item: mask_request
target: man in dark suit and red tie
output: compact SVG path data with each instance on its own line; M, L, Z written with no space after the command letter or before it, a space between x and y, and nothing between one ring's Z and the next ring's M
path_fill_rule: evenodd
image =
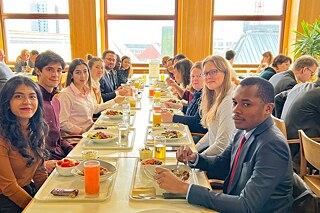
M233 110L233 117L237 131L233 141L224 152L216 156L207 156L192 152L189 146L182 146L177 152L177 158L179 162L189 163L190 166L195 167L209 172L209 176L225 178L223 193L214 192L205 187L181 181L167 169L159 167L156 169L157 173L156 178L160 187L169 192L174 193L185 194L189 203L194 204L201 205L220 212L228 212L232 213L249 212L255 213L262 212L290 212L293 199L292 196L292 189L293 185L292 180L293 174L291 158L289 148L286 140L281 132L274 124L271 115L274 105L274 89L272 85L264 79L251 77L244 79L237 88L234 94L233 101L234 105Z

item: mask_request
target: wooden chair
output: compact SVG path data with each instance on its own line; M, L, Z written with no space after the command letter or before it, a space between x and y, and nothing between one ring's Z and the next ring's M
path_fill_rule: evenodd
M305 134L303 130L299 130L300 144L301 157L300 170L300 176L313 192L319 197L320 197L320 176L318 175L312 175L310 170L308 175L307 173L307 162L317 169L320 170L320 162L319 158L320 154L320 143L317 142L311 138L310 138Z
M286 126L284 120L277 118L272 115L271 115L273 120L275 124L283 134L285 137L286 139L287 137L287 135ZM300 143L300 140L298 139L291 139L289 140L287 139L288 143L291 144L295 144Z

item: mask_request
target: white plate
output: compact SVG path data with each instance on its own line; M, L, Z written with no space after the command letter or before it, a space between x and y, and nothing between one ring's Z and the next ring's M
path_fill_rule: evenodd
M104 111L101 113L101 114L106 117L112 119L121 119L123 116L121 110L113 109L109 109ZM105 114L110 111L116 111L122 114L119 115L111 115Z
M102 182L106 180L110 177L114 175L116 172L116 167L113 165L105 161L100 160L96 160L100 162L100 166L101 166L105 168L109 171L108 173L104 175L100 175L100 182ZM76 168L77 169L73 169L71 173L75 176L81 178L79 179L84 181L84 176L79 174L78 174L77 170L79 171L83 171L84 169L84 162L86 161L82 161Z
M92 142L97 143L107 143L112 141L118 138L117 134L113 133L112 133L109 131L104 130L100 129L102 130L93 130L86 132L82 134L82 137ZM88 135L91 134L93 135L97 133L97 132L101 132L105 134L107 134L112 136L112 138L104 139L94 139L88 138Z
M165 132L166 131L171 131L169 130L176 131L177 131L181 133L182 135L181 137L175 138L167 138L166 136L166 141L170 142L171 141L175 141L183 139L185 136L186 138L186 133L182 131L174 129L168 129L164 130L154 130L151 132L151 136L153 137L158 136L162 136L161 134Z
M155 172L156 167L163 167L169 169L170 171L174 169L176 169L176 165L144 165L143 168L145 175L150 179L154 180L155 174L156 176L156 170ZM188 171L189 173L189 179L185 181L188 182L188 180L190 180L190 178L192 171L190 167L186 165L182 165L182 164L178 166L178 170L181 171Z
M183 211L176 210L170 209L159 208L155 209L152 209L142 210L135 213L165 213L163 212L168 213L183 213Z

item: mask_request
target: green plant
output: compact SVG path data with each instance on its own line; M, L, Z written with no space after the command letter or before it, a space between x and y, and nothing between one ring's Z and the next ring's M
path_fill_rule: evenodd
M304 21L303 20L301 24L303 33L295 30L293 32L297 34L297 40L293 45L295 46L293 51L295 55L295 59L302 55L310 55L314 57L318 60L320 60L320 19L316 19L314 23L311 24Z

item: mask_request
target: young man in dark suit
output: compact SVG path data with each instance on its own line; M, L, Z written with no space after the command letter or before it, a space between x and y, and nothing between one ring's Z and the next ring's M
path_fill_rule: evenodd
M173 193L186 194L189 203L200 205L222 212L290 212L292 203L292 181L293 173L290 152L287 142L280 130L274 125L271 115L274 105L274 89L272 85L264 79L258 78L247 78L240 83L235 92L233 99L234 106L233 111L233 117L235 125L238 130L233 141L222 154L215 156L205 156L194 152L187 146L181 147L177 152L177 159L181 162L188 163L193 166L202 170L208 171L209 175L214 177L225 178L223 193L219 193L211 191L207 188L193 184L189 184L180 180L167 169L159 167L155 170L157 171L156 179L160 187L169 192Z

